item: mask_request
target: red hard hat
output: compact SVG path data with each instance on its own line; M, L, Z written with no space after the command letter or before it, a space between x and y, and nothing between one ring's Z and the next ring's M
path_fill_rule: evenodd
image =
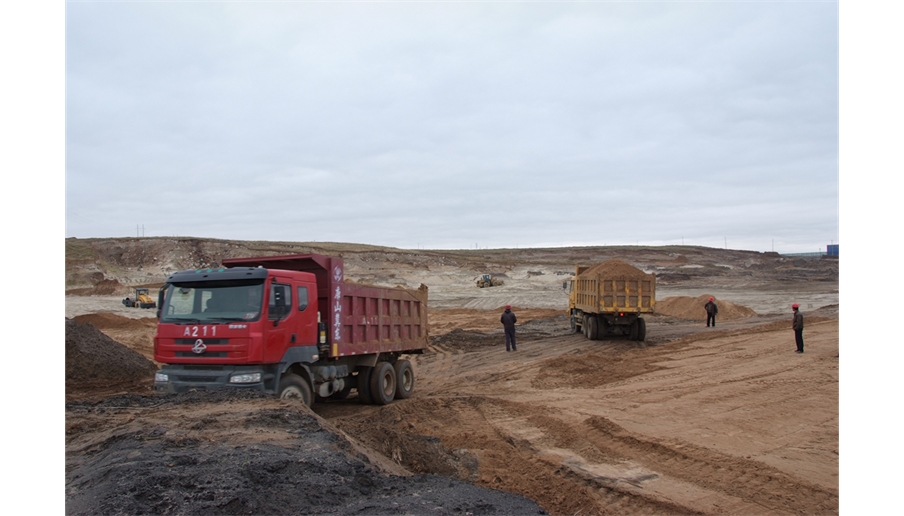
M709 297L709 301L713 301L715 299L713 297Z
M506 305L505 308L507 309L511 309L511 305Z
M799 308L799 304L795 303L793 305L792 303L792 308L796 309Z

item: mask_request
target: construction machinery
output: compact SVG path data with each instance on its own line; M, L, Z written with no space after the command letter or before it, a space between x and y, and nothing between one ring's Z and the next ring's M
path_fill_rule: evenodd
M569 295L568 315L570 316L570 326L573 333L583 332L589 340L600 340L612 335L623 335L634 341L645 341L646 326L642 315L654 313L656 277L619 260L610 260L591 266L576 266L575 275L563 285Z
M427 347L427 288L424 284L417 290L376 286L345 281L342 258L316 254L223 259L223 268L180 271L170 275L160 292L157 331L154 337L154 360L162 365L155 378L155 388L168 393L224 388L243 388L268 392L283 398L298 398L310 406L315 400L344 399L355 389L360 403L382 405L411 396L416 375L407 355L422 354Z
M479 288L491 287L496 286L500 286L504 284L503 280L497 278L493 278L491 274L485 274L478 278L476 283Z
M157 308L157 303L149 294L149 288L136 288L134 292L134 297L128 297L122 300L122 302L126 307L149 308Z

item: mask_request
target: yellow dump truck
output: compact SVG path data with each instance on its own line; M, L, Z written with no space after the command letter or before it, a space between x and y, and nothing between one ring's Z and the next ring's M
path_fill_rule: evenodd
M591 266L576 266L575 275L563 285L569 293L568 313L570 317L570 325L572 333L583 332L586 337L592 340L599 340L611 335L626 335L631 340L644 341L646 336L646 326L641 314L653 313L655 302L655 274L648 274L620 260L610 260Z

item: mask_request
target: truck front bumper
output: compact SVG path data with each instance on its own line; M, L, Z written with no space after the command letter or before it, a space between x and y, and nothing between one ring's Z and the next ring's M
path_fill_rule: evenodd
M176 393L186 392L192 390L212 390L226 388L237 388L252 389L264 391L273 391L274 375L259 366L212 366L208 367L173 365L165 365L156 373L154 389L159 392Z

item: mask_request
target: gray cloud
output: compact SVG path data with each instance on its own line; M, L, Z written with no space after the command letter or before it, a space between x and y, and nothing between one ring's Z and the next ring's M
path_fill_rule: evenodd
M838 238L838 6L828 3L578 3L574 4L320 3L75 3L67 5L67 237L132 235L141 223L149 236L170 234L246 239L351 241L405 247L443 247L681 243L756 249L813 250Z

